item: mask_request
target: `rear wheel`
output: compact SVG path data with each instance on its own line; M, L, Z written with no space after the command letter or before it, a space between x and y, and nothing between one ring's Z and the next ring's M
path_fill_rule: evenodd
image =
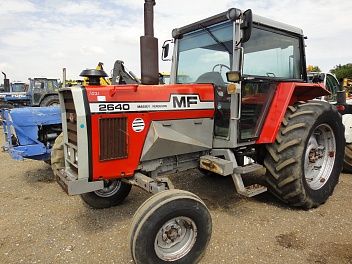
M345 150L344 162L343 167L344 171L349 172L347 173L352 173L352 143L348 143L347 145L346 143Z
M198 197L191 193L179 190L167 190L151 197L138 209L133 218L130 231L130 243L131 255L136 263L197 263L202 257L211 237L212 227L210 214L204 203Z
M59 97L56 95L51 95L44 98L40 104L41 107L52 106L58 106L60 104L59 101Z
M94 208L100 209L112 207L121 204L125 199L128 195L131 189L132 185L126 183L119 180L105 180L103 189L87 193L81 194L83 201L89 205Z
M333 192L334 188L338 182L339 177L342 167L345 140L344 135L344 129L341 119L341 115L337 112L336 108L325 102L315 101L310 101L307 103L300 103L294 106L290 106L287 110L275 142L266 146L268 153L265 158L264 163L267 169L266 176L266 180L269 184L271 192L286 202L294 206L300 206L307 209L318 206L324 203Z

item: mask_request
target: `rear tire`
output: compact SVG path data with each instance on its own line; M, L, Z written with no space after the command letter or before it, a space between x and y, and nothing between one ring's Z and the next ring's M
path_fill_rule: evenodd
M352 143L347 143L345 147L345 154L344 158L343 169L345 172L352 173Z
M42 100L40 104L40 107L53 106L58 106L60 104L58 95L51 95L47 97Z
M91 192L82 194L81 195L82 200L87 204L92 207L97 209L101 209L116 206L122 203L131 191L132 185L131 185L120 180L104 180L104 189Z
M212 231L211 217L209 212L204 203L195 195L186 191L176 190L168 190L159 193L151 197L139 207L132 220L130 232L130 246L131 254L136 264L161 263L196 263L200 261L210 240Z
M325 102L317 101L310 101L307 103L299 103L294 106L288 107L275 142L266 146L267 152L264 162L266 169L266 181L268 182L270 191L279 198L293 206L300 206L306 209L317 207L325 202L333 192L334 188L338 182L339 176L342 169L345 143L344 128L342 124L341 117L336 108Z

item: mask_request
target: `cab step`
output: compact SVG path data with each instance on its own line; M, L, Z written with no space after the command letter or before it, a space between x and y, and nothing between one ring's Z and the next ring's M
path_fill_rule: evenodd
M243 166L239 166L235 168L234 169L233 173L244 174L255 171L262 169L263 167L262 165L255 163L250 163L252 164L248 164Z
M257 184L250 185L245 187L241 175L262 169L263 167L262 165L255 163L251 163L246 165L240 166L233 168L234 165L232 161L227 160L212 156L208 155L200 157L200 167L207 170L211 171L220 175L225 176L231 175L233 179L237 192L242 195L247 197L251 197L267 191L267 187Z
M204 156L200 156L200 168L216 173L223 176L227 176L233 173L233 162L231 161L212 156L208 155Z
M236 173L233 173L232 176L237 192L242 195L248 197L252 197L256 195L260 194L267 191L267 187L257 184L250 185L248 186L244 186L244 185L241 175Z

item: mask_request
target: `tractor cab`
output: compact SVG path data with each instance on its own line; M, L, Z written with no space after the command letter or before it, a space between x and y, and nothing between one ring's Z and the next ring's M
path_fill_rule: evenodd
M170 79L170 84L191 83L213 83L216 105L213 146L217 148L222 147L237 147L259 139L266 118L279 84L283 82L306 82L306 73L303 34L301 29L287 25L258 16L252 14L250 9L243 13L236 9L231 9L226 12L187 26L173 30L173 38L174 47L172 69ZM163 55L168 54L169 43L165 43L163 49ZM184 74L190 78L183 78Z
M31 105L36 106L45 106L47 105L42 105L44 101L45 98L49 98L51 96L57 104L58 103L58 99L57 95L59 87L59 83L57 79L39 78L29 78L29 92L31 93L32 97Z

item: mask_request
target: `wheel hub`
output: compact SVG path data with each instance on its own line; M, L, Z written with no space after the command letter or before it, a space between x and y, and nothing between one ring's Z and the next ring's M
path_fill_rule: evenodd
M312 163L316 163L319 159L323 158L324 154L324 152L325 148L323 146L319 146L316 148L312 148L309 152L309 162Z
M163 225L158 232L154 242L156 254L163 260L168 261L172 261L177 260L181 258L187 254L191 249L196 241L197 235L197 229L194 221L187 217L178 217L170 220Z
M104 181L104 188L100 190L95 191L95 194L101 197L109 197L113 195L117 192L119 191L121 185L121 181L115 180L108 180Z
M167 244L174 242L177 238L181 237L182 233L182 231L181 226L180 226L177 224L172 224L165 227L164 233L162 236L163 241Z
M336 147L335 142L335 136L331 127L327 124L323 124L318 126L312 134L308 142L305 156L304 169L306 182L311 189L316 190L322 188L329 178L331 173L334 166L335 158Z

